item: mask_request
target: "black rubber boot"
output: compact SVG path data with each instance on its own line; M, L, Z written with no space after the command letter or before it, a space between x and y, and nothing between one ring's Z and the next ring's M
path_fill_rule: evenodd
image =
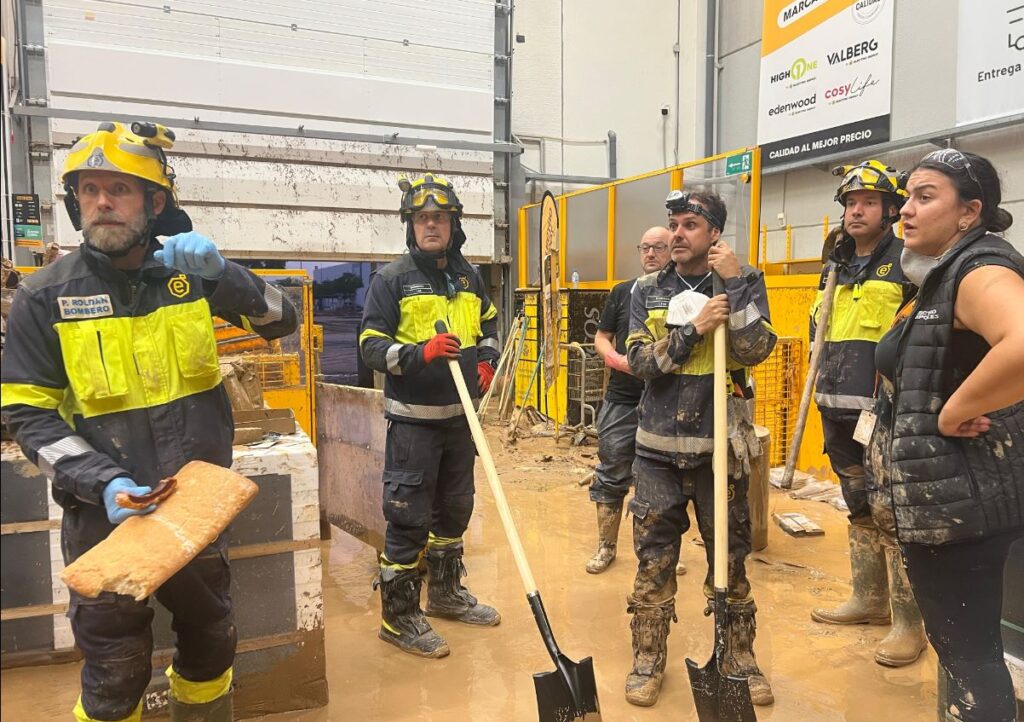
M463 561L464 546L460 543L427 550L426 556L429 578L426 616L445 618L480 626L497 626L500 622L500 615L494 608L479 602L461 583L461 578L467 574Z
M216 699L204 704L188 704L178 701L172 695L168 695L170 722L233 722L233 692L229 692Z
M774 697L770 685L758 666L753 650L753 643L756 632L756 605L751 601L747 603L727 603L727 630L726 649L722 672L729 675L747 678L753 704L761 706L774 704Z
M436 658L447 656L450 651L446 642L430 626L419 605L422 581L417 569L396 570L382 567L379 578L374 581L373 588L381 587L382 621L378 637L411 654L423 657Z

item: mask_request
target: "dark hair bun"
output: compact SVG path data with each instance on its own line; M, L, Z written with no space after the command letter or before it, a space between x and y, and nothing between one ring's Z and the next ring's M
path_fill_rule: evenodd
M997 208L994 213L992 218L987 227L987 230L994 233L1002 233L1012 226L1013 220L1012 214L1004 208Z

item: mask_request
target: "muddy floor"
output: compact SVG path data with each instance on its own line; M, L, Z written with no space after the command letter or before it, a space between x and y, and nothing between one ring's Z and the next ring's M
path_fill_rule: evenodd
M480 465L476 510L466 537L467 587L503 614L500 627L480 629L440 620L433 623L450 644L453 653L444 660L419 660L377 640L379 599L370 586L376 567L374 550L338 531L322 548L328 682L332 702L325 708L263 718L277 722L310 722L440 720L456 722L527 721L538 719L532 673L553 670L534 623ZM677 604L679 623L672 625L667 673L660 700L654 708L634 708L623 698L623 683L631 665L629 618L624 608L635 570L629 523L622 526L618 559L604 575L588 575L583 568L594 548L595 516L585 488L577 483L596 461L594 446L574 450L549 438L526 439L510 452L495 441L496 462L559 644L571 659L593 656L604 721L696 720L684 659L690 655L703 664L712 651L712 620L703 616L701 585L705 566L703 549L695 543L695 530L687 533L681 555L690 572L681 578ZM886 632L886 627L829 627L810 621L811 607L839 603L849 592L845 516L825 503L793 500L773 490L768 511L801 511L826 530L822 538L792 538L770 523L768 548L753 554L748 566L760 615L755 651L778 700L773 707L757 709L758 720L780 722L932 722L936 719L935 656L930 650L914 665L890 670L873 662L873 648ZM66 719L77 694L78 664L4 671L2 678L2 716L4 720Z

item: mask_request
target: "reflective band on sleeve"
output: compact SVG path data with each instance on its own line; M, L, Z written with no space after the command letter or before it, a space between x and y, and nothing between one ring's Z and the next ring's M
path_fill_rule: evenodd
M478 344L479 347L484 347L493 349L500 352L501 350L498 340L495 338L489 338L489 337L481 340Z
M820 407L843 409L869 410L873 408L874 404L874 399L870 397L864 397L851 395L833 394L827 394L815 393L815 402Z
M2 407L8 407L19 404L50 410L55 410L59 407L64 397L64 389L53 388L29 384L11 383L7 383L0 385L0 396L2 396Z
M403 345L395 343L388 347L386 354L386 363L388 372L394 375L402 375L402 370L399 361L400 360L399 355Z
M261 316L250 316L248 317L252 324L257 326L261 326L276 322L281 320L283 315L283 295L281 291L273 285L268 283L265 287L264 296L264 300L267 304L268 309L266 313Z
M389 341L394 341L395 339L391 336L387 334L367 327L360 335L358 341L360 346L369 338L382 338Z
M49 477L53 478L55 465L64 458L77 456L95 451L93 447L81 437L76 435L72 435L63 438L58 441L38 449L38 467Z
M745 328L761 318L760 312L755 304L751 302L742 310L730 313L729 320L729 327L733 330L739 330Z

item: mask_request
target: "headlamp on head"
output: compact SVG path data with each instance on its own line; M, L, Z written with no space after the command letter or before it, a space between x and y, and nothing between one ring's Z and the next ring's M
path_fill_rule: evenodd
M686 213L692 213L700 216L706 219L709 224L722 232L724 224L699 203L695 201L691 200L691 193L680 190L672 190L668 195L665 202L666 207L670 215Z

